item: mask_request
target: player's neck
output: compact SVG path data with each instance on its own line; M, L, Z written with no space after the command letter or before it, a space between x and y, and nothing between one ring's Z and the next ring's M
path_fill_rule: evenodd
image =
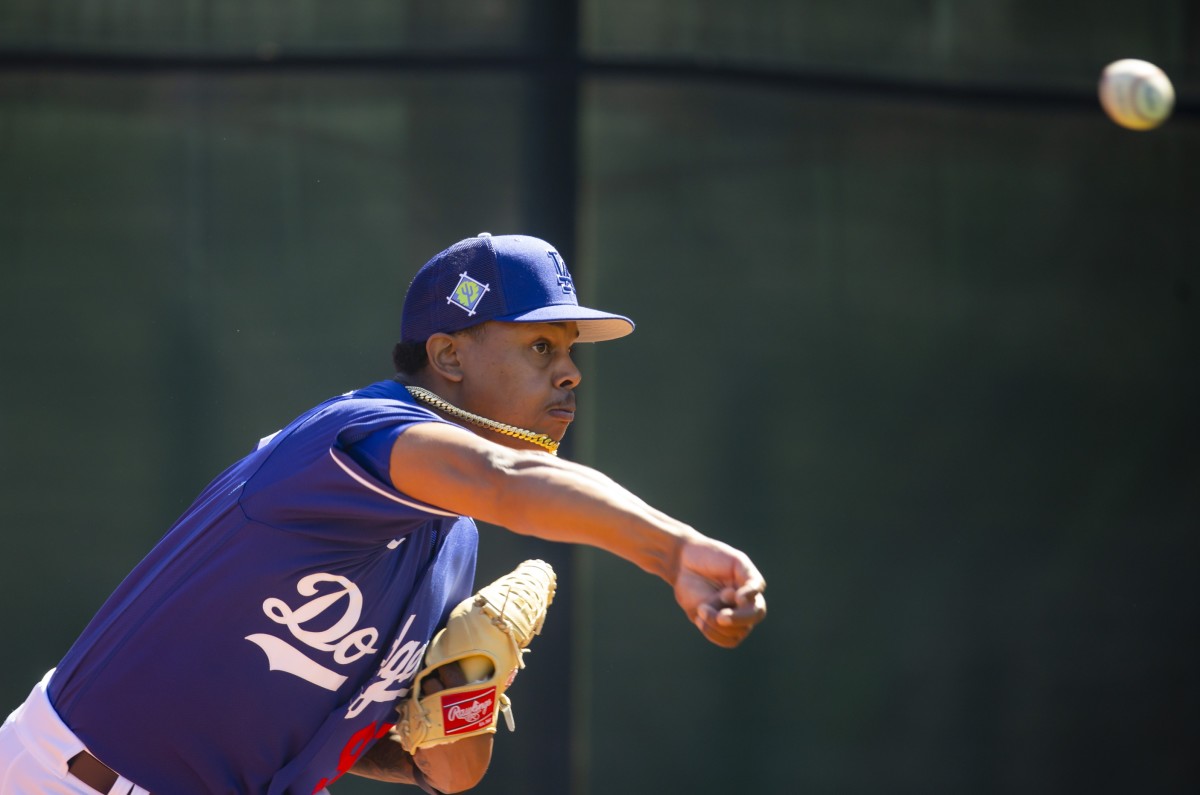
M457 424L464 424L477 433L481 430L488 432L478 434L504 445L526 450L531 445L556 455L559 443L549 436L487 418L460 407L431 387L421 382L429 379L411 378L398 374L394 380L404 385L415 400L433 409L446 418ZM445 390L454 395L454 390ZM498 434L501 438L497 439L493 436Z

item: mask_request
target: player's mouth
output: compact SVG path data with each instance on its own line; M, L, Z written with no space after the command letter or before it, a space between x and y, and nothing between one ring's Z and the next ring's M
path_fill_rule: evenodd
M572 400L550 406L547 412L552 418L562 421L569 422L573 421L575 417L575 402Z

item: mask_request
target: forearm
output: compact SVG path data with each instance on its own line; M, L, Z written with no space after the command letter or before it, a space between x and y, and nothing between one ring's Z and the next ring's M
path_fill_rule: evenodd
M392 450L391 473L394 485L403 493L442 508L546 540L586 544L607 550L672 583L678 568L679 552L684 540L698 535L691 527L656 510L606 476L590 468L538 452L519 451L500 446L454 426L426 423L404 432Z
M493 744L493 735L485 734L461 739L451 743L418 749L411 755L404 751L400 744L385 738L378 741L356 762L350 772L355 775L384 782L417 785L427 792L456 793L471 789L479 783L489 767Z
M392 448L390 475L397 491L434 506L548 540L591 545L608 551L667 581L686 616L715 644L736 646L766 614L763 576L744 553L709 537L655 509L598 471L544 454L504 448L453 425L424 422L404 432Z
M414 763L412 757L396 742L383 738L375 743L369 750L358 759L350 771L354 775L385 782L408 784L417 784L413 773Z
M554 541L587 544L613 553L670 583L678 568L678 556L682 541L697 534L691 527L655 509L603 474L584 466L538 454L515 458L505 472L503 488L499 489L490 515L477 518L507 527L515 532Z

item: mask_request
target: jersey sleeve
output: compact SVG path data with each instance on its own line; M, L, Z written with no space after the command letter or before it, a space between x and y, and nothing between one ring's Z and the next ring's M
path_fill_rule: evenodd
M396 441L403 432L414 423L410 423L400 426L393 426L371 432L361 440L344 446L346 453L361 467L382 484L391 487L390 465L391 451Z
M263 458L253 476L241 485L240 507L251 520L279 530L340 539L347 542L375 543L400 538L431 518L458 516L395 490L388 472L391 446L401 433L419 423L445 421L424 409L388 401L350 399L331 404L314 415L300 418L254 454ZM356 538L345 538L351 526Z

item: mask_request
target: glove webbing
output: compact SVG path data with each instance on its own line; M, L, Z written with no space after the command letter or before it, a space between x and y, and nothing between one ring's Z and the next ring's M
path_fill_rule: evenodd
M505 616L509 601L518 586L524 586L523 591L516 594L518 599L523 599L527 605L538 600L527 583L518 582L509 585L505 592L504 600L497 611L483 594L476 597L476 604L482 608L491 607L497 614L491 619L493 624L503 632L509 640L514 654L518 661L519 668L523 669L525 666L523 658L528 649L522 648L516 637L511 624L506 620ZM541 627L541 621L535 626L530 628L530 637L526 642L532 641L532 636L539 634Z

